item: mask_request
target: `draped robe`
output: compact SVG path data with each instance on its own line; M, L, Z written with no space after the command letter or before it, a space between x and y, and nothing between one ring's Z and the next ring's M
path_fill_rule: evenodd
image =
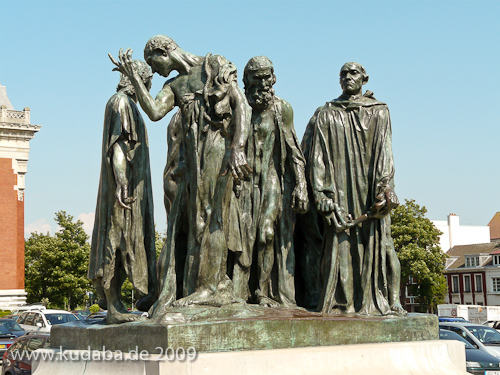
M101 171L91 248L88 276L91 279L102 279L102 285L109 288L111 280L115 275L117 253L121 253L121 261L129 279L140 294L144 295L155 291L156 283L155 267L156 263L155 234L152 191L148 141L145 124L135 102L124 93L118 92L110 98L106 106L103 131L102 156ZM112 162L113 156L112 149L117 142L126 156L126 175L129 188L128 195L137 199L129 205L132 210L126 210L119 205L116 196L116 185Z
M386 105L370 97L362 96L349 98L343 96L326 104L317 115L310 158L311 182L315 201L324 197L331 198L343 211L346 219L348 214L355 219L368 212L379 194L394 187L394 169L391 140L391 127L389 111ZM390 295L399 278L399 264L396 257L390 229L390 215L380 219L369 219L359 225L340 233L324 221L323 255L321 269L323 287L318 309L327 313L335 311L373 315L386 315L391 313Z

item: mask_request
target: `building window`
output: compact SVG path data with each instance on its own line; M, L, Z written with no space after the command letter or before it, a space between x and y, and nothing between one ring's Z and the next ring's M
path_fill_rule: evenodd
M493 265L500 265L500 255L494 255L493 258Z
M471 291L471 282L470 275L464 275L463 279L464 281L464 293L470 293Z
M470 256L466 257L465 267L475 267L479 266L479 257L477 256Z
M480 275L475 275L475 292L482 292L482 275L478 274Z
M458 276L452 276L452 293L459 293L459 280ZM499 285L500 287L500 284Z
M493 287L493 291L496 292L500 292L500 278L492 278Z

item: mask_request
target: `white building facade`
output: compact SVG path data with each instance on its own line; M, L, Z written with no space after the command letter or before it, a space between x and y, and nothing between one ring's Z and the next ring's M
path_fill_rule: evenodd
M480 226L460 225L459 216L451 213L446 221L440 221L432 220L432 223L443 233L440 237L440 246L443 251L447 252L453 247L459 245L464 245L488 243L490 242L490 226Z

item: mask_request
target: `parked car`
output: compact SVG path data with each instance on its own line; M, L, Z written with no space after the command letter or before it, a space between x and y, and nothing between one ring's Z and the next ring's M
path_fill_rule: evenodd
M34 331L41 332L50 332L52 326L54 325L66 323L78 320L73 314L67 311L61 310L46 309L41 311L27 311L23 312L17 322L25 331L30 332Z
M86 310L73 310L70 312L76 315L76 316L82 318L80 319L85 319L89 314L90 316L90 311Z
M6 351L14 342L17 338L14 334L10 332L10 330L2 325L0 325L0 355L4 356L3 355Z
M500 321L499 321L489 320L491 321L486 321L480 324L487 326L488 326L497 330L497 331L500 330Z
M48 348L50 344L50 335L45 333L28 333L28 334L20 337L11 345L3 355L2 371L1 375L15 375L19 374L26 375L31 375L31 358L28 356L34 351L41 348ZM13 353L16 353L15 357Z
M443 316L439 316L438 318L439 322L455 322L470 323L470 322L461 317L453 317Z
M477 349L484 351L496 357L500 358L500 333L491 327L469 323L444 322L439 324L439 328L452 331L463 337L467 341Z
M91 314L89 310L71 310L72 313L76 315L77 314L81 316L84 319Z
M44 310L47 308L41 303L33 303L29 304L25 304L18 306L18 308L17 309L13 311L13 315L20 315L22 312L26 311L37 310Z
M446 340L454 340L462 342L465 346L466 364L467 372L476 375L480 375L489 374L490 372L497 371L500 373L500 365L499 358L478 349L477 349L461 336L452 331L441 329L439 331L439 339Z
M105 319L107 315L107 311L100 311L98 312L92 313L85 318L87 319Z
M15 320L10 319L0 318L0 325L1 325L7 328L13 334L17 337L24 335L26 333L19 325Z
M11 315L7 315L2 317L5 319L10 319L16 321L17 321L17 320L20 316L20 314L13 314Z

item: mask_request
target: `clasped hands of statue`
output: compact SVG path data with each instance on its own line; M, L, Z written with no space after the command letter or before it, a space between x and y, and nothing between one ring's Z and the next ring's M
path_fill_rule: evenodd
M351 214L346 213L334 200L321 193L321 195L317 200L317 211L324 216L328 224L334 226L338 234L361 223L368 219L380 219L389 214L391 210L399 206L399 201L393 189L390 188L385 190L376 197L376 201L367 212L359 217L354 219Z

